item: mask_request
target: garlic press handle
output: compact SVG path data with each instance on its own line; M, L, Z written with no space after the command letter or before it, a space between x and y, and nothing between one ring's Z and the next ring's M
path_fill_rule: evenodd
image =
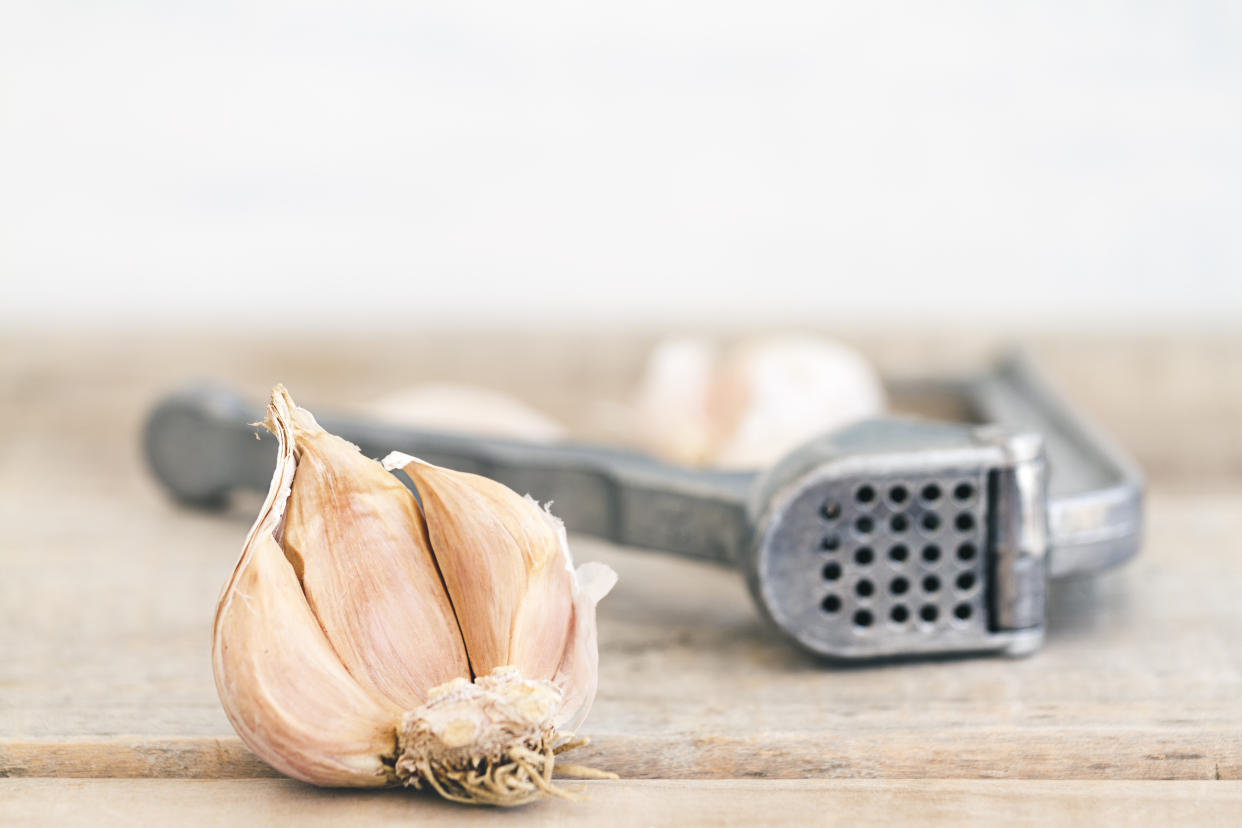
M397 449L438 465L486 476L553 505L554 511L570 529L625 545L662 550L684 556L733 565L749 532L744 501L754 474L705 472L676 467L627 451L564 443L544 444L418 430L348 416L316 415L323 428L356 444L365 455L377 458ZM198 506L220 506L235 489L266 490L275 464L275 439L256 423L263 413L228 389L202 384L171 395L157 405L147 420L143 438L146 457L156 476L179 501Z
M554 510L572 530L618 543L734 565L751 539L753 516L746 510L756 476L750 472L724 473L675 467L629 451L565 443L543 444L416 430L353 417L326 415L317 417L324 428L357 444L365 455L378 458L393 450L404 451L436 464L493 478L514 489L554 503ZM1140 543L1142 479L1134 463L1054 393L1024 356L1007 357L981 376L966 380L935 381L932 385L962 397L978 422L995 423L1010 431L1042 434L1049 465L1049 575L1055 577L1090 572L1118 564L1137 553ZM234 488L266 489L274 465L275 441L263 428L252 425L262 414L228 389L202 385L168 397L154 409L145 427L144 445L153 472L179 500L198 505L220 504Z
M1120 564L1138 552L1141 538L1143 478L1135 462L1053 390L1026 356L1017 352L999 361L990 371L965 382L961 391L978 421L995 423L1015 432L1036 432L1042 435L1049 468L1048 516L1049 532L1049 577L1090 573Z

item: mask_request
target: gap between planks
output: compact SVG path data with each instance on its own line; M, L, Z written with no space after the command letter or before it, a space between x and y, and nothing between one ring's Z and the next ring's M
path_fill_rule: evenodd
M1242 746L1236 738L1215 738L1210 734L1164 734L1141 731L1098 733L1042 733L1014 730L983 733L943 733L839 735L827 741L819 734L787 734L765 742L751 737L629 737L619 734L596 734L593 743L580 751L578 762L616 772L624 779L901 779L938 778L949 779L1242 780ZM235 738L46 741L0 740L0 777L243 779L280 776Z
M544 800L503 814L506 826L623 825L890 825L909 823L937 825L1013 825L1152 824L1235 825L1242 810L1242 782L1093 782L987 781L914 779L901 781L864 780L820 781L627 781L586 783L584 802ZM424 826L496 824L497 810L453 805L427 794L408 791L350 791L318 789L287 780L84 780L0 779L0 824L40 824L106 826L173 822L182 826L233 826L247 824L297 824L299 828L367 826Z

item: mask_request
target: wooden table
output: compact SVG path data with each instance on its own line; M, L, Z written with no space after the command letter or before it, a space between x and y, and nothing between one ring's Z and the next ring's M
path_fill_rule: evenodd
M620 573L620 584L600 606L601 681L581 761L617 771L624 781L591 783L586 803L544 802L505 816L514 823L592 820L625 823L983 821L1117 820L1242 822L1242 338L1198 336L1060 337L1030 340L1035 355L1055 381L1134 452L1150 476L1146 546L1139 560L1104 577L1053 586L1047 645L1028 659L982 658L850 668L822 664L796 651L761 624L735 572L574 538L577 560L603 559ZM208 661L213 607L257 505L244 497L223 515L192 512L171 504L144 469L137 442L144 412L161 393L195 376L221 379L258 399L278 379L308 405L342 406L424 379L460 378L519 394L588 435L601 433L607 403L623 399L652 337L591 334L349 336L27 335L0 338L0 778L0 820L103 824L166 819L213 825L283 818L301 824L402 824L495 819L495 812L460 808L406 792L326 792L277 777L234 737L217 701ZM978 366L998 341L994 336L850 335L886 371L898 374Z

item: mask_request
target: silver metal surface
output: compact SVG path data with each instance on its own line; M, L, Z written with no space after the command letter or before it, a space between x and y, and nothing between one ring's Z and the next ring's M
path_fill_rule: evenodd
M995 369L962 384L961 391L979 422L994 422L1013 430L1041 433L1049 465L1048 522L1052 546L1048 570L1051 577L1086 574L1117 565L1138 553L1141 544L1143 479L1137 465L1110 438L1078 412L1049 386L1028 359L1016 355L996 364Z
M1042 436L1033 433L1015 434L1000 432L993 435L997 445L1006 455L1003 462L989 470L987 481L988 554L992 569L994 625L1000 629L1011 630L1043 627L1046 598L1047 564L1049 542L1046 518L1047 478Z
M758 529L742 568L758 605L776 626L813 652L844 658L983 651L1027 652L1042 639L1046 538L1043 528L1043 456L1038 434L1011 434L995 428L889 418L868 421L813 441L794 453L759 480L751 505ZM1032 527L1025 524L1032 504L1039 508Z
M804 648L841 658L979 651L1030 652L1042 641L1045 579L1109 567L1135 554L1139 544L1142 484L1135 465L1065 406L1022 359L1010 359L978 378L937 382L962 399L986 426L887 418L862 423L803 445L764 473L718 473L676 467L627 451L568 444L544 445L406 429L347 417L319 416L320 423L376 458L395 448L448 467L482 474L554 505L570 529L618 542L741 567L764 614ZM266 489L274 462L274 439L252 424L261 413L224 389L200 387L169 397L153 409L143 438L150 466L169 490L185 503L208 506L222 503L235 488Z

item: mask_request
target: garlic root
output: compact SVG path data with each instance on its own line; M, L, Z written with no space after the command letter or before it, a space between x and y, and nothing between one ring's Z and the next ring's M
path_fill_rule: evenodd
M428 703L404 716L398 738L399 752L394 773L406 785L420 789L424 783L449 800L509 806L523 804L546 795L575 800L575 793L552 784L553 772L582 778L615 779L617 775L575 765L557 764L556 757L567 750L585 745L588 740L557 732L551 713L561 702L560 695L550 683L522 679L514 667L500 667L473 683L460 679L433 690Z

